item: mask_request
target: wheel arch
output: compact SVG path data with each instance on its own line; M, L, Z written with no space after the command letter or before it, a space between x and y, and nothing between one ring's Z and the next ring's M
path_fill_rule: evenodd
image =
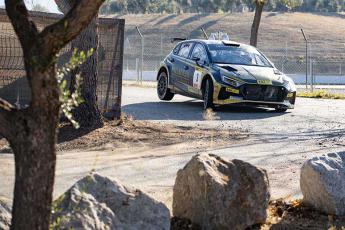
M158 82L158 79L161 73L164 72L166 73L168 78L168 83L169 81L169 72L167 67L165 66L161 66L157 74L156 79Z
M201 85L201 90L203 91L205 87L206 83L206 80L209 79L211 80L213 85L214 85L212 76L209 74L207 74L203 77Z

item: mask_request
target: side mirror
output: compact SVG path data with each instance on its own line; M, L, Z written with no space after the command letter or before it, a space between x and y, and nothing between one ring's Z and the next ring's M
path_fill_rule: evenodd
M192 60L196 61L194 62L199 62L200 60L200 58L198 57L193 57Z
M192 60L195 61L198 66L202 66L204 64L200 62L200 58L198 57L193 57Z

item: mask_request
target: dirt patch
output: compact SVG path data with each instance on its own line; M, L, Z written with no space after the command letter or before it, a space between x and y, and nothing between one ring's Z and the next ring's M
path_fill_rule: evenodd
M130 118L125 118L120 122L106 122L102 128L93 129L91 128L86 128L74 129L70 124L64 124L60 125L57 148L58 151L83 150L100 150L108 147L117 148L125 148L144 147L153 148L159 146L163 146L181 143L184 142L204 142L213 146L218 146L227 145L236 140L242 139L248 136L233 130L222 130L172 125L168 124L156 123L144 121L137 121ZM11 152L10 147L5 139L0 139L0 153Z
M241 134L237 131L231 130L222 130L188 127L142 121L138 121L126 118L124 121L119 124L112 122L105 123L104 127L94 130L82 129L76 130L69 126L65 126L60 128L58 150L58 151L79 149L84 150L97 150L109 146L116 148L150 147L151 148L155 147L175 144L184 142L197 141L212 141L214 145L235 140L241 139L246 137L246 135Z
M328 229L332 230L341 229L341 230L345 229L345 217L338 217L322 213L315 210L309 206L303 204L301 200L295 200L287 201L283 199L270 201L269 216L267 223L260 228L263 230L269 229L274 230L282 229L287 230L321 230Z

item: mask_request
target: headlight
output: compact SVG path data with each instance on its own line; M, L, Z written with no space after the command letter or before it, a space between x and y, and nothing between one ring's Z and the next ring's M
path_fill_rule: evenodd
M283 79L284 83L284 87L290 92L293 92L297 91L296 86L292 79L286 76L284 76Z
M239 81L233 80L233 79L223 75L221 77L223 82L224 82L232 86L237 87L241 86L243 84L238 82Z

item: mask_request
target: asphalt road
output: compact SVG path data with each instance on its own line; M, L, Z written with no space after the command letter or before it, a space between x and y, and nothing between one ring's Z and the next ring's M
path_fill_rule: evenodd
M123 111L134 116L136 119L149 120L157 122L167 122L179 125L212 127L224 129L238 129L249 134L249 139L222 149L210 151L227 158L235 158L244 160L266 169L269 174L273 197L300 196L299 181L300 168L304 161L314 156L334 152L345 151L345 100L327 100L298 98L296 108L285 113L277 113L272 110L235 107L222 107L217 110L214 120L205 120L202 109L202 102L182 96L177 96L170 102L162 102L157 99L155 89L146 88L125 87L124 92L124 104ZM176 157L168 156L160 160L158 168L168 172L181 168L185 162L189 160L194 153ZM157 166L150 161L145 164L149 169ZM173 177L167 185L173 185ZM154 175L147 174L148 178Z
M77 180L87 174L93 169L104 175L115 177L126 183L142 189L170 206L171 204L172 190L177 170L183 167L190 158L195 154L203 152L212 152L230 159L242 159L267 170L270 180L272 197L277 198L289 196L300 196L299 181L300 168L305 160L314 156L334 152L345 151L345 117L344 100L330 100L304 99L298 98L296 108L285 113L277 113L271 110L234 107L224 107L219 109L213 117L205 119L202 109L202 102L177 95L171 102L159 102L154 88L127 87L123 88L123 111L139 120L147 120L155 122L171 123L183 126L213 127L219 129L236 129L250 135L248 139L231 143L226 148L220 148L209 142L209 148L197 149L191 147L189 143L183 143L170 146L163 146L152 149L144 147L130 150L122 149L118 150L104 149L104 151L90 152L60 152L58 156L55 190L55 197L59 196ZM14 175L13 156L9 154L0 154L0 196L12 197Z

